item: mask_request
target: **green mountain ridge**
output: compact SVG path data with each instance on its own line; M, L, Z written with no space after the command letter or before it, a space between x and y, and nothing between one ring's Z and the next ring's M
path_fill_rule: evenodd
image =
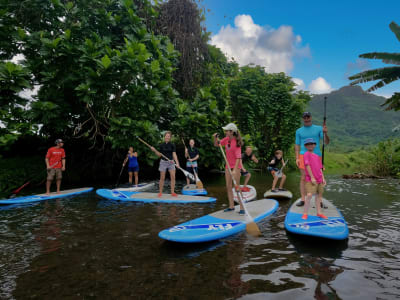
M393 137L400 137L400 133L392 130L400 124L400 112L386 111L380 105L385 102L385 98L366 92L359 86L346 86L327 94L315 95L309 104L308 109L313 115L313 124L322 125L323 119L324 97L327 96L327 124L331 141L328 150L337 151L349 151L375 144L383 140Z

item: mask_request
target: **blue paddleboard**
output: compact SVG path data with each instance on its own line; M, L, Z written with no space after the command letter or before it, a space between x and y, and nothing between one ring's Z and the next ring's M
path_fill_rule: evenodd
M165 203L178 203L182 204L191 203L206 203L215 202L217 198L210 197L206 197L186 195L179 195L176 197L171 196L171 194L164 194L160 197L158 197L157 193L138 192L132 191L125 191L106 189L99 189L95 192L100 196L112 200L122 201L145 202L150 203L154 202Z
M89 192L94 189L91 187L87 187L85 188L74 189L66 190L62 191L58 194L54 192L49 195L43 194L34 195L21 197L16 197L16 198L0 200L0 204L17 204L34 202L47 200L52 199L67 197L83 193Z
M315 195L311 200L307 221L302 219L304 208L303 206L299 207L295 204L302 200L300 199L293 203L286 215L284 224L287 231L295 234L338 240L343 240L347 238L349 233L347 224L340 212L332 203L325 199L323 199L323 203L328 208L322 208L320 212L329 218L327 219L323 219L317 216L315 205Z
M207 191L204 188L202 189L197 188L195 184L188 184L190 185L185 185L182 189L182 194L185 195L194 195L192 196L199 195L207 195Z
M175 226L164 230L159 233L160 238L170 241L186 243L206 242L220 239L242 232L246 230L246 225L251 220L246 216L238 215L239 205L236 205L235 211L225 212L222 210L216 212ZM271 199L256 200L245 205L249 213L253 218L255 222L258 222L275 212L278 207L278 201Z

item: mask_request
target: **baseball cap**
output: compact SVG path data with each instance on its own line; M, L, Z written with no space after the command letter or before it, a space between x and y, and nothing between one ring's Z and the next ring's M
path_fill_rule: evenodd
M309 112L304 112L302 116L303 118L306 117L311 117L311 113Z
M230 123L224 127L222 127L223 130L237 132L238 130L237 126L235 124L231 123Z
M61 139L57 139L55 142L55 144L63 143L65 142Z
M316 144L315 140L312 138L308 138L304 141L304 145L311 144Z

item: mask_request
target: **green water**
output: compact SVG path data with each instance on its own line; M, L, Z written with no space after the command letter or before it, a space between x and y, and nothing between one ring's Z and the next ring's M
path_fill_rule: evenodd
M284 226L285 214L292 201L298 197L298 173L288 175L287 188L293 192L294 199L279 202L280 207L272 217L259 224L263 237L255 238L244 233L216 242L197 245L183 245L166 242L158 238L158 232L166 228L226 207L227 202L223 175L211 174L202 176L202 180L210 195L219 198L215 204L141 204L116 202L102 199L93 192L75 197L49 201L20 206L0 206L0 299L233 299L395 299L400 297L400 200L400 188L397 180L344 180L336 176L329 176L325 197L340 209L349 226L350 235L347 242L330 243L323 241L306 240L286 233ZM257 188L259 199L271 183L271 178L264 174L255 174L249 183Z

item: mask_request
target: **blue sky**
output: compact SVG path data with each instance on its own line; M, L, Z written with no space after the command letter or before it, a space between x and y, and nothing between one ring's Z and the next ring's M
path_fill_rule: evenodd
M291 0L287 1L253 0L205 0L201 3L208 9L205 24L208 31L212 32L212 43L220 47L224 52L233 56L241 64L252 62L263 65L271 71L283 71L289 75L304 82L304 89L317 93L339 88L349 83L347 76L363 70L384 66L384 64L371 60L359 60L357 55L368 52L400 52L400 43L389 29L389 25L392 20L400 25L400 0L376 1L341 1L316 1L312 0L300 1ZM377 94L386 96L390 95L395 91L400 91L400 83L393 83L375 92ZM364 89L373 84L362 85Z

